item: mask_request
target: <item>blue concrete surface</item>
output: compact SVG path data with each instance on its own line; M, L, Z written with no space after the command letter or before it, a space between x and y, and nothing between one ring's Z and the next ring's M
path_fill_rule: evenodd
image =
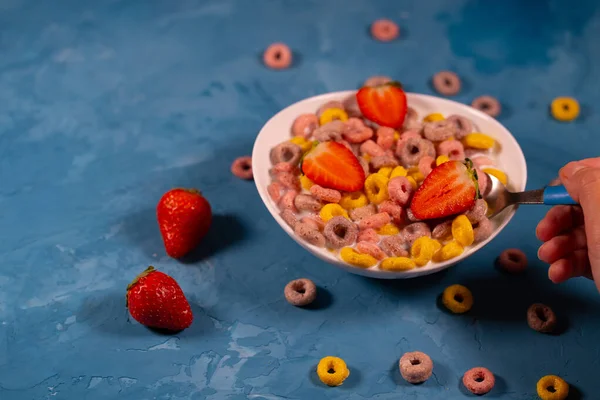
M600 362L600 297L590 281L577 280L556 287L546 279L547 266L537 261L534 227L546 208L521 209L506 230L486 248L454 269L427 278L400 282L383 282L346 274L307 254L280 230L263 206L253 184L235 179L228 168L236 156L249 154L257 131L276 111L303 98L325 92L353 88L371 74L389 74L403 81L410 91L432 94L428 79L440 69L455 69L465 80L465 90L456 98L464 103L481 94L497 95L506 108L499 120L513 132L527 156L530 189L547 184L566 161L598 155L600 143L600 8L595 1L508 1L458 0L453 1L185 0L1 0L0 5L0 391L1 399L468 399L459 381L464 371L475 366L489 367L497 376L497 386L487 397L498 399L535 399L535 382L545 374L561 374L572 386L573 398L597 399ZM214 206L215 224L196 261L183 264L165 256L155 219L155 205L163 192L179 185L200 188ZM150 264L176 277L193 305L195 324L176 336L164 336L145 329L128 316L124 300L126 283ZM403 351L425 350L435 362L435 375L422 386L410 386L400 379L396 364ZM525 309L536 300L553 306L566 326L562 335L550 336L535 333L526 326ZM308 310L293 308L283 300L283 285L297 277L310 277L322 288L318 306ZM468 315L452 316L439 309L435 299L446 285L464 283L475 293L475 306ZM313 373L318 360L329 354L345 358L352 373L342 388L325 388ZM520 246L532 260L526 275L512 278L493 269L493 258L507 246ZM297 52L294 68L276 73L261 66L260 52L273 41L285 41ZM583 107L582 118L571 124L557 123L548 116L548 103L558 95L577 96ZM367 34L369 23L384 15L399 22L403 36L392 44L375 43Z

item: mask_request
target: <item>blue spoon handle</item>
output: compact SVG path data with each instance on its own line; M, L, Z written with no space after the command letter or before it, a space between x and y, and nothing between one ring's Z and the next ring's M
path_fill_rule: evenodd
M574 201L572 197L568 193L565 187L561 185L562 186L549 186L544 189L543 196L543 203L546 205L577 205L578 203Z

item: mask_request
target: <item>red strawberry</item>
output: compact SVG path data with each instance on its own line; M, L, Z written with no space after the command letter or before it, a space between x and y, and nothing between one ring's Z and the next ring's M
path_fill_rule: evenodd
M313 182L323 187L350 192L363 189L365 178L365 173L360 163L354 154L350 150L340 143L327 141L320 143L309 152L304 158L302 164L302 171Z
M472 161L466 158L465 162L457 161L450 161L442 164L434 169L425 179L412 198L410 208L415 218L423 220L441 218L464 212L471 208L479 196L477 177Z
M195 189L185 189L178 188L169 191L162 196L157 206L157 217L160 230L166 250L167 254L174 258L181 258L195 248L201 241L207 233L212 221L212 213L210 205L206 199Z
M390 82L385 84L373 87L363 87L356 93L357 102L361 112L366 118L382 126L394 128L400 128L403 124L407 111L407 99L400 83L396 82Z
M181 288L173 278L156 270L151 265L142 273L136 277L132 283L128 285L126 298L129 311L135 320L148 327L173 331L180 331L187 328L192 324L193 316L190 306Z

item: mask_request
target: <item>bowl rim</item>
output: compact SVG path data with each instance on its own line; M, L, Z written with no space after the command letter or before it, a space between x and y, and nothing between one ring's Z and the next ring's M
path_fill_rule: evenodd
M387 271L376 269L365 269L347 264L342 260L335 257L321 248L312 245L298 238L289 225L285 223L279 214L279 210L274 206L266 188L269 183L263 184L255 176L254 183L263 203L271 215L285 232L297 243L311 254L326 262L351 273L368 277L382 279L408 279L437 273L463 261L484 247L499 235L512 219L517 211L518 206L509 207L497 215L503 215L503 220L487 239L469 248L466 252L455 258L447 261L429 264L423 267L413 269L406 271ZM515 155L518 159L519 167L523 175L522 185L513 189L521 191L525 190L527 182L527 165L523 151L513 134L500 122L494 118L466 104L445 98L420 93L406 92L408 101L411 97L429 102L436 102L462 108L464 112L498 125L499 129L506 131L502 134L503 139L511 142L518 151ZM272 122L289 109L310 102L337 100L345 98L350 95L357 92L357 90L345 90L325 93L303 99L288 105L272 116L263 126L256 137L252 152L252 168L256 171L260 169L257 156L260 146L261 138L265 136Z

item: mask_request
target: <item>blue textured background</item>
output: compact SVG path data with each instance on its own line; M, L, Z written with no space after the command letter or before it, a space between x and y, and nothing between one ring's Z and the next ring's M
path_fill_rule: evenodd
M545 208L521 209L506 230L481 252L451 270L424 279L385 283L344 273L309 255L282 233L261 202L252 183L235 179L228 168L236 156L249 154L255 135L268 118L285 106L315 94L354 88L371 74L389 74L403 81L410 91L432 93L428 79L440 69L455 69L464 79L465 87L457 99L465 103L481 93L497 96L505 106L500 120L516 135L528 160L530 189L546 184L566 161L597 155L600 144L600 7L592 0L568 1L456 1L122 0L1 0L0 7L0 393L1 399L451 399L469 397L459 383L464 370L481 364L497 374L497 386L487 397L501 399L534 399L536 381L545 374L559 374L573 385L573 398L597 399L600 364L600 297L590 281L579 280L555 287L546 278L547 267L536 260L535 226ZM124 300L126 284L150 263L176 278L193 304L196 319L191 328L173 337L155 334L129 319ZM179 185L200 188L213 205L216 221L197 261L184 265L165 256L155 218L155 205L163 192ZM435 362L435 375L422 386L410 386L400 379L396 363L403 352L417 349L429 353ZM562 335L538 335L525 324L525 309L536 300L553 306L567 325ZM436 305L436 296L452 282L470 286L477 302L468 316L450 316ZM293 308L283 299L283 285L297 277L311 277L322 289L318 306L308 310ZM353 372L341 388L325 388L312 371L324 355L343 356ZM509 277L493 269L493 259L506 246L520 246L532 260L526 276ZM260 65L261 50L274 41L286 41L297 53L294 67L278 73ZM573 95L583 104L582 118L571 124L557 123L548 116L548 103L558 95ZM385 15L401 24L402 38L386 45L367 36L370 22Z

